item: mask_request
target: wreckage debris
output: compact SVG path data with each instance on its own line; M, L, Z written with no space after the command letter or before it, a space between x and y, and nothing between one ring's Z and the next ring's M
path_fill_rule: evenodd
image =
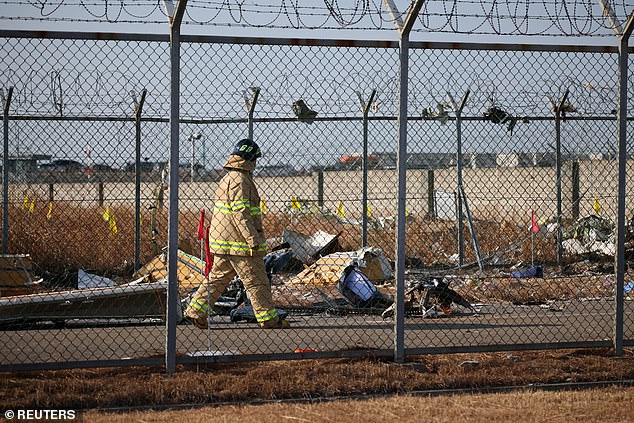
M313 264L302 271L289 281L290 284L300 284L321 286L332 285L336 285L344 272L350 265L356 264L368 278L373 283L379 283L393 278L393 272L389 262L380 249L369 247L358 250L349 252L338 252L327 255L316 260Z
M315 262L318 258L331 253L337 250L339 246L338 241L340 234L330 234L320 230L309 236L304 235L298 232L288 230L284 230L282 234L283 243L287 244L292 251L295 258L305 264L309 265Z
M406 301L406 312L412 313L416 312L420 314L425 318L438 317L440 311L445 315L452 314L451 305L455 303L475 313L474 306L456 291L449 287L451 280L448 279L440 280L436 278L427 278L427 279L410 282L410 287L405 291ZM392 305L382 313L382 317L387 318L393 316L394 310Z
M19 254L5 254L0 256L0 297L30 294L41 291L41 287L42 279L36 279L33 275L33 265L29 255Z
M511 277L516 278L532 278L530 277L539 278L543 277L543 266L530 266L530 267L523 269L518 270L511 272Z
M562 243L564 250L575 255L581 255L589 253L597 253L609 256L615 256L615 227L614 223L607 219L598 215L593 214L578 219L572 226L564 231L564 240Z
M25 322L45 321L62 322L73 319L110 319L133 318L163 318L165 314L165 298L167 291L167 281L123 284L118 286L70 291L38 293L13 297L7 297L0 299L0 322Z
M352 264L345 268L338 283L338 289L342 296L352 305L359 308L368 308L373 307L385 309L393 303L393 297L390 295L383 295L361 270L356 265Z

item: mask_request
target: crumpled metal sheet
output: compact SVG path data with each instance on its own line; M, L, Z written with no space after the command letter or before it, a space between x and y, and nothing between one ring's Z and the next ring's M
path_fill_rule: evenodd
M389 262L380 249L371 247L367 247L359 250L348 252L336 252L320 258L311 266L307 268L288 282L292 284L306 284L327 285L336 284L339 280L345 269L352 264L357 264L370 281L374 282L381 282L393 278L393 272Z
M312 264L325 250L336 242L339 236L339 234L334 235L320 230L316 232L310 237L294 231L284 230L282 235L284 242L287 242L292 250L295 258L306 264Z
M583 217L577 220L572 227L565 231L564 236L565 240L562 242L562 246L566 252L577 255L593 252L611 256L615 255L615 224L608 219L594 214Z

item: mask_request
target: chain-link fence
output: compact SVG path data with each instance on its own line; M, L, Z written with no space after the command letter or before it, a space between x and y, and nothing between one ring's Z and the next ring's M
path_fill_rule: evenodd
M235 39L182 37L178 209L178 283L180 302L176 340L177 362L342 356L367 353L394 354L394 271L397 205L397 133L399 62L397 43ZM406 353L611 345L614 328L615 280L613 266L618 171L616 163L617 52L604 47L452 45L412 43L410 52L406 192L406 244L405 347ZM162 363L165 358L167 270L170 68L168 39L161 36L108 36L2 32L0 66L5 108L6 223L0 304L2 369ZM267 243L253 256L266 262L267 281L241 281L218 253L211 276L229 285L215 294L207 329L200 330L182 315L205 276L205 242L198 230L216 222L261 220L264 237L232 236L228 227L210 227L211 244L230 243L243 264L251 258L255 241ZM263 152L252 175L258 194L238 191L235 172L223 167L236 142L251 135ZM260 330L271 310L291 323L289 330ZM625 339L632 338L631 307L625 302Z

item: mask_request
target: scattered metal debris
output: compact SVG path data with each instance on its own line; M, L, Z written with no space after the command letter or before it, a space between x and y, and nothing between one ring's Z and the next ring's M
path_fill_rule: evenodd
M5 254L0 256L0 297L35 293L39 291L42 279L35 280L32 274L33 266L29 255L19 254Z
M472 312L476 311L468 300L449 287L451 280L439 280L436 278L429 278L427 279L410 282L410 287L406 290L405 295L410 297L406 301L406 309L410 312L417 312L423 315L423 317L437 317L440 311L446 315L451 314L451 304L456 304L466 308ZM382 315L384 318L391 317L394 313L394 305L385 310Z
M590 253L597 253L609 256L614 256L615 252L615 226L613 222L599 215L593 214L578 219L571 227L564 231L564 236L565 240L562 243L564 250L575 255L580 255Z

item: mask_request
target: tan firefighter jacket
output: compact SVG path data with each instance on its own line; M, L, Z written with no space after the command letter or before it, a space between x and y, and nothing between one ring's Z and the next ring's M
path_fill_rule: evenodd
M210 225L209 245L212 254L228 254L246 256L260 255L266 252L266 244L263 230L260 203L260 198L253 180L252 173L255 167L255 162L247 161L236 155L230 155L224 167L228 172L220 181L215 193L215 201L213 214Z

